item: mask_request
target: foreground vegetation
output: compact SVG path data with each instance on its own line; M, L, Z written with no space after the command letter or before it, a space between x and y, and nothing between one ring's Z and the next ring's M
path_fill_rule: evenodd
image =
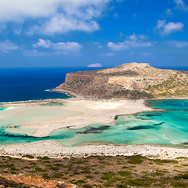
M0 167L1 177L7 177L10 175L17 175L21 174L25 176L40 176L44 179L51 180L62 181L71 183L75 184L79 187L87 188L96 187L102 188L105 187L110 187L125 188L129 186L134 187L187 187L188 177L188 158L180 158L173 160L168 160L150 159L137 155L135 156L130 156L126 157L122 156L110 157L102 157L100 156L84 158L56 159L52 159L45 157L34 158L31 156L26 156L23 158L0 157ZM26 185L9 182L10 186L5 178L0 178L0 185L5 185L5 187L29 187Z

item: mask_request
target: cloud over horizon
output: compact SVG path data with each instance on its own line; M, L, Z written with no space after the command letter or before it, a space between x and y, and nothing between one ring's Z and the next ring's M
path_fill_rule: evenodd
M40 47L47 48L51 48L55 50L70 51L77 51L81 50L82 46L76 42L65 42L53 43L49 40L38 39L40 40L35 44L33 44L33 47L37 48Z
M141 47L149 47L153 45L151 42L145 42L144 40L148 38L144 35L136 35L135 33L132 35L128 36L126 40L123 42L116 43L110 42L109 41L107 46L112 50L117 51L119 51L124 50L132 48Z

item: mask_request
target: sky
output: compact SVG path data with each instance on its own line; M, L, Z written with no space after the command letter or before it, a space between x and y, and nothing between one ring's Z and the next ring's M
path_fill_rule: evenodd
M188 0L0 0L0 68L10 67L103 67L110 67L132 62L144 63L148 63L152 66L159 67L188 67Z

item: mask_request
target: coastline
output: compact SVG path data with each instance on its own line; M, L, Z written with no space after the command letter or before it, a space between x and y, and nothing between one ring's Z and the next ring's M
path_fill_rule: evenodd
M25 144L4 146L2 151L0 151L0 156L7 156L20 157L24 156L29 155L36 157L41 156L47 156L51 158L84 158L92 156L124 156L141 155L149 158L158 159L175 159L179 157L188 157L188 148L178 148L166 146L141 145L137 144L138 145L107 145L103 144L97 145L90 145L71 147L67 147L55 141L49 140L45 140L47 141L43 141Z
M114 119L117 115L132 114L140 112L152 111L152 109L144 105L144 100L131 101L129 100L103 100L93 101L86 99L82 98L82 99L75 97L76 98L62 99L51 99L47 100L33 101L22 103L5 104L4 106L15 107L19 107L14 109L14 114L20 114L23 107L24 109L24 113L31 111L34 107L38 110L46 110L49 108L46 106L41 107L41 105L48 104L51 102L57 102L65 104L59 107L58 105L53 108L55 111L55 108L62 112L71 112L69 117L65 115L64 117L58 116L56 119L48 117L49 120L32 121L28 123L24 123L19 125L19 127L25 127L30 128L37 129L33 136L36 137L43 137L47 136L57 129L68 127L72 129L76 129L85 127L89 125L96 124L108 124L113 123ZM9 115L8 111L3 113L7 115Z
M71 91L61 89L55 88L50 90L51 92L55 92L64 93L73 98L82 99L84 99L84 97L80 95L78 95Z
M80 114L67 117L65 119L57 121L33 122L20 125L20 127L35 128L39 129L32 136L38 137L42 137L46 136L50 134L54 131L61 128L68 127L72 129L76 129L84 127L88 125L99 123L112 123L117 116L127 115L131 114L132 115L143 112L164 111L160 109L152 109L147 106L145 100L129 101L131 100L94 100L94 101L83 98L85 97L78 96L73 93L67 92L74 97L67 99L51 99L31 101L22 102L6 103L2 106L17 107L38 107L55 102L60 103L65 103L65 106L61 107L66 111L70 111L74 109L74 111L80 112ZM114 156L121 155L125 156L136 155L140 155L149 157L153 158L168 159L173 159L179 157L188 157L188 148L179 148L171 146L164 146L144 145L140 144L134 145L119 145L111 144L89 145L73 147L67 147L60 143L55 141L47 140L46 141L42 141L25 144L7 145L0 146L4 150L0 151L0 155L5 156L7 155L10 156L20 157L24 155L43 156L62 158L63 157L76 157L99 156ZM65 90L60 92L66 92Z

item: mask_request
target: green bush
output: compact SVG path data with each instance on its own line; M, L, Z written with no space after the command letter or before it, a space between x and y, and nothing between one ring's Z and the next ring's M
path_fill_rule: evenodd
M116 174L113 172L106 172L108 173L103 173L103 176L102 174L101 179L105 180L109 180Z
M144 161L142 160L146 158L140 155L135 155L133 156L128 156L127 159L130 159L126 162L133 164L140 164Z
M131 173L132 172L126 171L119 171L118 174L122 176L129 176Z

